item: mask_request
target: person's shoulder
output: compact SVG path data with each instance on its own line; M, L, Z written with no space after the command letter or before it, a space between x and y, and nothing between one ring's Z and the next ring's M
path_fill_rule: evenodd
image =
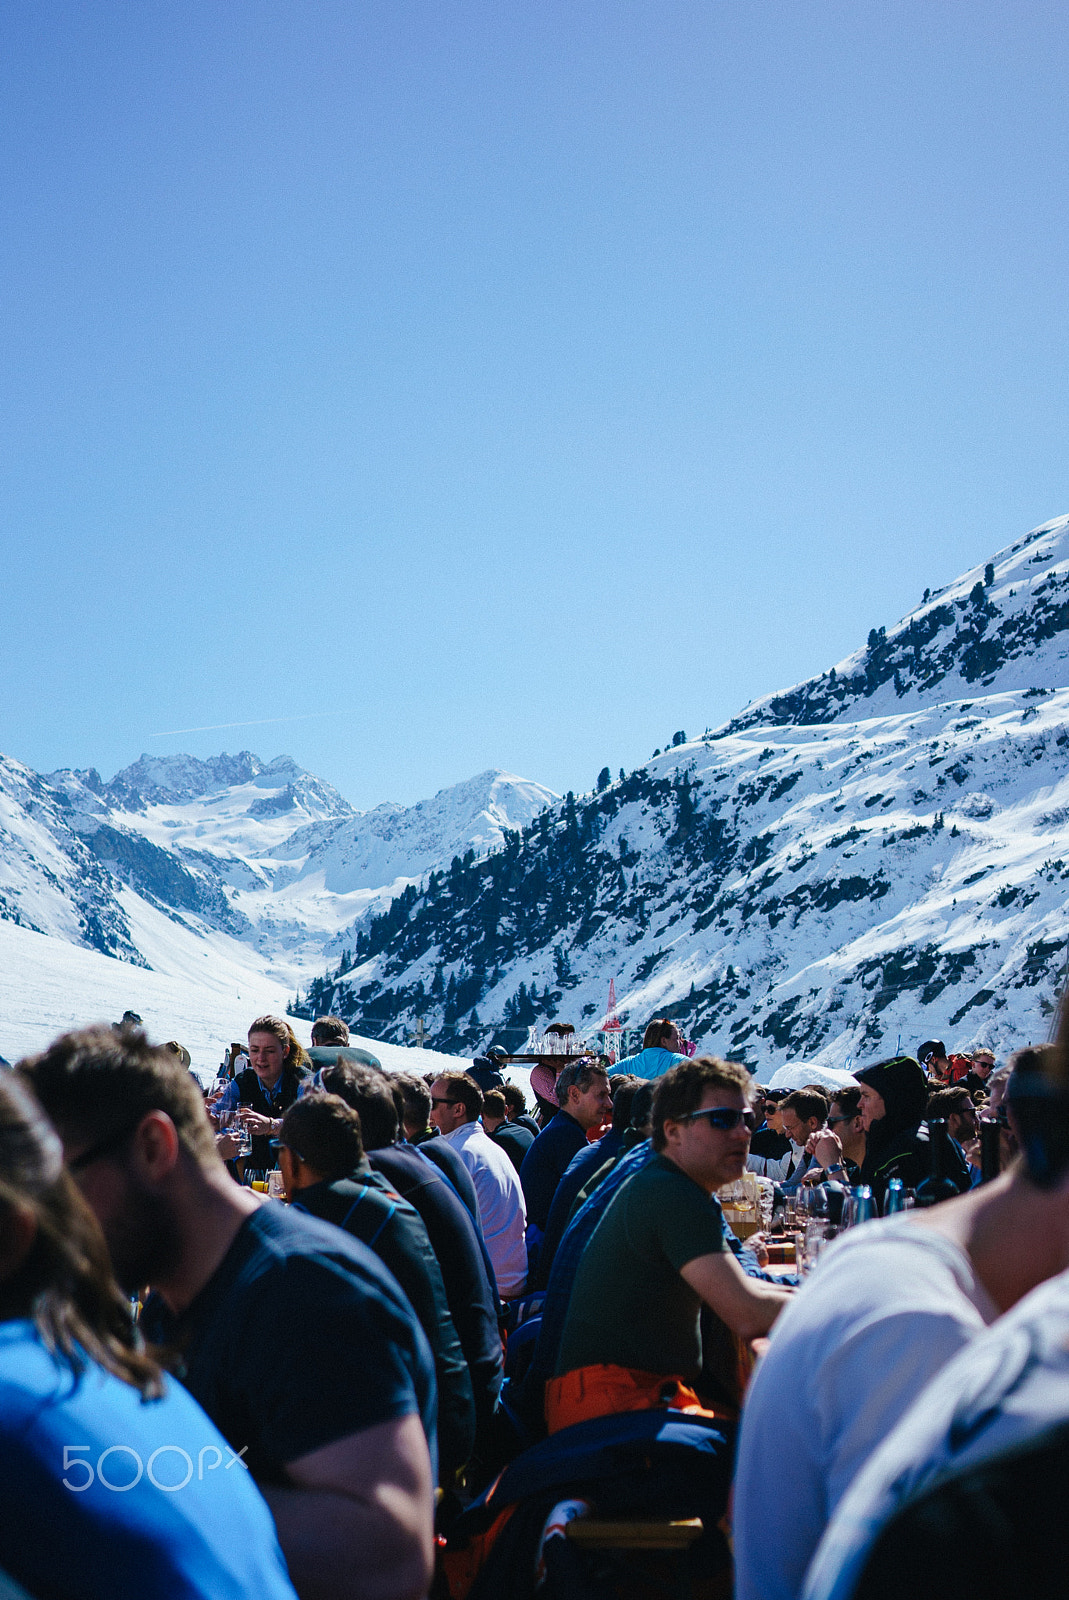
M378 1287L384 1272L376 1256L360 1241L330 1221L275 1201L268 1201L246 1220L238 1237L243 1246L238 1281L246 1286L272 1279L278 1275L347 1277L359 1285L373 1284Z

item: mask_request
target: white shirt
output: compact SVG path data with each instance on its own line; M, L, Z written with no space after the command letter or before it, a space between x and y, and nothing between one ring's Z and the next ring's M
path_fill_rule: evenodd
M746 1164L747 1170L781 1184L789 1180L793 1182L808 1163L804 1145L799 1145L791 1141L789 1150L782 1157L774 1158L758 1156L748 1156Z
M797 1600L808 1564L829 1518L857 1471L898 1421L923 1386L997 1315L997 1309L977 1280L968 1257L953 1243L906 1216L863 1224L828 1248L809 1279L773 1325L768 1352L759 1363L746 1397L741 1423L735 1490L734 1537L737 1600Z
M858 1475L843 1498L809 1571L805 1600L835 1600L852 1595L870 1545L901 1505L946 1477L1023 1447L1069 1417L1069 1274L1064 1273L1032 1291L941 1371Z
M523 1289L527 1277L526 1228L526 1207L518 1173L504 1149L489 1138L478 1122L465 1122L445 1136L457 1150L470 1174L477 1194L483 1235L496 1277L499 1292L503 1298L513 1297Z

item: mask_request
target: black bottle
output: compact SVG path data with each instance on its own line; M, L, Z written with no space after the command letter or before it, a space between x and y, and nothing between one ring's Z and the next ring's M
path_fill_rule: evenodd
M947 1122L941 1118L928 1122L930 1159L930 1175L917 1187L915 1203L917 1207L930 1207L956 1196L959 1192L956 1184L947 1176L949 1161Z

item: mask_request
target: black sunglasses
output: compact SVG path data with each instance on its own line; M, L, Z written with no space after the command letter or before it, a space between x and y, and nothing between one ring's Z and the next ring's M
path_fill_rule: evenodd
M432 1097L431 1102L432 1106L444 1105L455 1105L460 1103L458 1100L444 1097Z
M750 1110L740 1111L729 1108L715 1107L695 1111L680 1120L691 1121L702 1119L707 1120L711 1126L719 1131L734 1131L741 1123L751 1132L757 1127L756 1114Z
M94 1162L117 1149L134 1133L146 1114L142 1112L135 1121L124 1124L118 1129L100 1139L79 1155L67 1162L68 1171L74 1176Z
M832 1126L837 1123L851 1122L855 1120L854 1116L841 1115L833 1117L829 1116L827 1119L827 1126Z

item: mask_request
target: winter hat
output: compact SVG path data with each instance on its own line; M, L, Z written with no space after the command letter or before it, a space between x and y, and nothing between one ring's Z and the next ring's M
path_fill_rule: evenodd
M855 1078L881 1095L886 1108L885 1120L902 1129L917 1124L923 1119L927 1105L929 1089L925 1073L916 1059L908 1056L897 1056L854 1072Z

